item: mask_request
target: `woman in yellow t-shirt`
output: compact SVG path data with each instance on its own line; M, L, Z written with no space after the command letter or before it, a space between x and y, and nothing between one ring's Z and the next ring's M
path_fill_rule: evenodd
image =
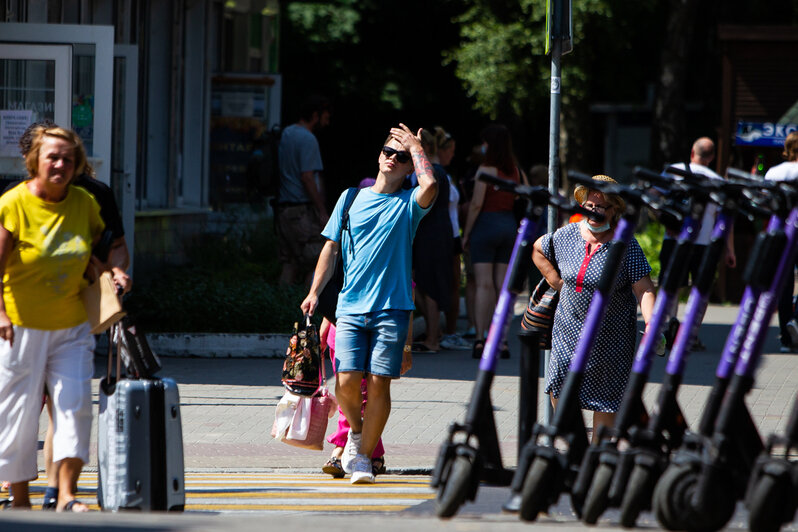
M99 239L104 227L96 200L85 190L70 185L74 176L81 174L86 164L86 155L81 140L74 132L57 127L36 129L26 161L29 178L0 197L0 267L2 295L0 308L0 420L0 478L10 480L14 507L29 508L28 482L37 478L36 444L42 393L45 383L53 400L55 420L53 460L60 463L58 510L85 511L89 508L76 499L73 489L84 463L88 461L91 420L91 384L94 342L79 293L86 282L83 277L93 246Z

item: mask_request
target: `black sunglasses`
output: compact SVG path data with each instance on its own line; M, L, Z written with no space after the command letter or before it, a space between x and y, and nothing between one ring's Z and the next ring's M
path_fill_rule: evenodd
M407 151L400 151L385 145L382 149L382 153L388 158L395 155L396 157L396 161L400 163L407 163L411 158L411 154Z

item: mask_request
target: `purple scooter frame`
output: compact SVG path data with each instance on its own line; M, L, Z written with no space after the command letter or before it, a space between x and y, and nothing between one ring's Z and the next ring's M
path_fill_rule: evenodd
M671 465L659 481L655 490L654 504L658 519L669 529L674 526L687 529L720 530L733 515L736 501L744 496L750 471L764 447L761 438L744 402L745 395L752 388L754 371L761 355L768 324L777 304L778 296L792 269L798 249L798 209L793 208L788 215L784 230L786 240L779 248L781 252L776 269L768 288L759 297L727 390L723 398L711 436L699 439L693 451L681 451L675 455ZM731 362L724 356L725 366L720 370L727 371Z
M523 285L527 270L522 266L527 258L531 259L531 240L546 204L550 204L567 211L575 211L603 221L603 216L573 204L561 197L551 195L545 188L520 185L491 176L481 174L479 178L501 188L526 197L529 203L525 217L520 224L507 271L493 316L479 365L479 369L464 423L454 423L450 426L447 440L441 447L430 482L432 487L440 490L435 513L440 517L451 517L467 499L473 500L481 480L496 485L508 485L514 473L503 467L490 397L490 390L499 354L499 347L506 331L506 326L517 295ZM521 361L522 369L526 366L535 370L534 392L536 397L537 373L537 361L539 357L538 338L534 336L522 337L522 358L527 357L533 361ZM536 409L522 406L519 424L519 435L524 426L530 426L536 415ZM522 371L521 396L525 397L532 385L524 382Z
M583 457L589 445L582 415L579 405L579 391L587 364L608 305L610 296L638 221L640 211L644 206L657 207L650 198L637 189L615 185L602 184L582 175L571 173L571 179L590 188L598 189L605 193L621 195L626 202L626 209L616 226L612 239L608 246L608 255L596 289L592 296L583 327L560 394L559 401L551 423L547 425L535 425L532 436L524 446L511 487L512 491L511 498L504 506L507 511L518 509L520 519L534 522L539 512L545 511L558 500L561 493L571 491ZM581 501L571 495L572 506L577 515L581 515ZM564 452L555 447L555 442L563 442L568 447Z

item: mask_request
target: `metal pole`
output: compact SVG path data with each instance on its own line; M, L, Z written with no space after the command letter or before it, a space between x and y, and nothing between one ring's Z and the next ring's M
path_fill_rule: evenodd
M548 166L549 180L549 189L553 194L558 192L559 188L560 165L559 158L560 122L561 96L560 89L561 85L560 68L562 41L560 37L553 37L552 41L551 60L551 90L550 113L549 162ZM548 209L547 231L552 232L557 229L557 209L551 206ZM553 413L553 408L550 400L545 400L544 423L550 424ZM544 376L548 375L551 350L544 350Z

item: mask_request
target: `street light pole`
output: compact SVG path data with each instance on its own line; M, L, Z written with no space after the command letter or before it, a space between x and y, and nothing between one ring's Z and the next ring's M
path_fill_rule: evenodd
M559 157L561 90L560 64L561 62L562 40L559 36L553 36L551 43L551 85L550 108L550 129L549 142L548 181L549 191L555 195L559 189L560 164ZM557 209L550 205L548 209L547 232L553 232L557 227ZM552 403L549 399L545 402L544 415L544 423L548 425L551 421L553 413ZM544 376L548 375L551 350L544 350Z

